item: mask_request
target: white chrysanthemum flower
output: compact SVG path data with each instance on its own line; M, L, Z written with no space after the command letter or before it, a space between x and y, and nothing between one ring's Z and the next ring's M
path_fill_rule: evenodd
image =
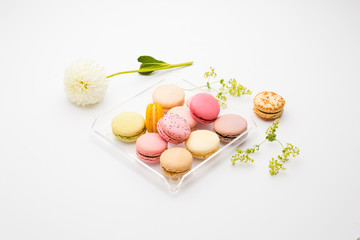
M76 104L81 106L85 106L90 104L94 104L102 100L107 90L108 82L104 68L93 61L87 60L80 60L69 65L66 69L64 79L65 91L70 101Z

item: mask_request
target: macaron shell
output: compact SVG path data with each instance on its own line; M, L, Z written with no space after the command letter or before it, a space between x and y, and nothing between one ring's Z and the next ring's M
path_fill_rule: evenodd
M174 84L165 84L167 85L162 85L157 87L152 94L153 102L159 102L162 106L164 110L164 112L166 112L172 108L177 106L181 106L184 104L185 98L185 94L183 89L179 87Z
M194 118L198 121L204 123L210 123L216 120L217 117L220 112L220 107L218 102L215 97L214 98L211 94L205 93L200 93L193 96L190 103L190 110L192 114L193 118Z
M193 158L190 152L184 148L179 147L175 147L167 150L162 153L160 157L160 163L162 170L163 174L168 177L175 178L181 177L185 174L190 170L192 166L192 162Z
M190 129L193 130L196 126L196 120L193 118L189 108L185 106L177 106L179 107L175 107L169 110L168 114L171 113L177 114L181 117L185 119L189 124L190 125Z
M276 93L272 92L265 91L259 93L255 96L253 101L254 105L255 108L262 112L267 113L274 113L274 114L279 112L283 109L285 104L285 99L284 101L283 97Z
M217 134L211 131L207 130L197 130L193 132L192 132L189 137L185 142L186 148L190 151L193 156L197 158L204 159L215 153L220 147L220 140Z
M247 130L247 123L246 119L239 115L235 114L224 114L216 119L213 125L213 130L218 134L220 139L225 142L229 142Z
M160 122L158 122L158 127L157 125L158 132L163 139L168 142L174 144L179 144L185 141L185 138L184 140L182 139L175 139L170 136L164 131L162 125L161 127Z
M136 141L137 138L146 132L145 121L145 120L142 115L136 112L124 112L115 116L112 121L111 125L113 134L119 139L126 142L131 142Z
M160 136L167 142L173 143L175 144L179 144L181 142L177 142L175 143L175 140L173 140L164 132L160 123L161 123L162 119L161 118L157 125L157 129Z
M186 140L189 136L191 132L189 124L187 123L185 119L176 114L170 113L169 113L159 120L157 127L159 133L161 137L163 137L166 141L171 143L178 144Z
M167 143L159 134L155 133L146 133L138 138L136 142L136 152L139 158L144 161L154 163L159 161L160 157L160 156L167 148Z
M148 132L152 132L157 133L157 124L160 119L164 116L164 112L162 107L160 103L149 103L146 110L146 127Z
M219 150L219 148L220 146L216 148L212 151L205 154L206 153L200 153L192 152L193 157L199 159L205 159L209 157Z

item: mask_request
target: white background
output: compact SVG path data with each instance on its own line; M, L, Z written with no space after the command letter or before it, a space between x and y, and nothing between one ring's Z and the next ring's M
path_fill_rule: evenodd
M0 239L287 239L357 239L360 235L360 159L359 155L360 119L359 107L360 55L360 1L354 1L127 1L15 1L1 0L0 5L0 117ZM278 131L279 141L292 143L300 148L302 154L286 163L287 170L274 177L268 174L268 160L279 153L280 147L275 143L266 144L255 156L254 165L230 165L231 152L193 183L186 186L176 195L170 194L124 163L127 159L115 158L89 139L89 131L95 117L161 79L187 79L199 84L206 82L201 76L212 65L220 77L234 77L253 91L253 95L230 100L235 104L245 105L251 113L253 96L258 92L266 90L277 92L285 98L286 104ZM133 73L112 78L105 98L100 104L87 108L78 107L68 102L63 89L63 74L68 64L81 58L92 59L104 66L108 74L138 68L137 57L141 55L150 55L170 63L194 61L194 66L175 70L158 72L148 77ZM252 114L259 127L241 147L247 148L261 141L270 122L263 121Z

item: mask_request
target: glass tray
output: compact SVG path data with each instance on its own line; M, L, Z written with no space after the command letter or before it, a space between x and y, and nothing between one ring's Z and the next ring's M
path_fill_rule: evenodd
M204 160L194 158L192 165L192 169L182 177L178 179L169 179L162 174L160 164L147 164L140 160L136 155L135 143L126 143L119 140L112 134L111 123L112 119L118 114L125 111L134 111L140 113L145 117L146 108L148 104L152 102L152 95L153 91L157 86L165 84L174 84L185 89L192 89L198 87L186 80L175 81L165 80L161 80L152 86L144 90L135 96L116 106L110 110L104 113L95 119L91 128L91 135L93 139L108 151L127 163L132 167L142 170L144 176L148 176L154 183L166 186L171 193L177 193L183 185L187 185L199 177L205 168L211 167L212 163L222 158L219 156L228 150L232 150L244 141L256 127L255 122L240 109L227 103L227 108L221 108L220 115L228 113L233 113L241 115L247 120L248 128L245 132L230 142L226 143L221 142L220 148L215 154ZM212 93L206 88L185 91L185 101L190 97L200 92L207 92ZM196 129L205 129L212 130L212 124L205 124L197 123ZM168 148L176 146L185 147L184 143L178 145L174 145L169 143ZM225 160L230 162L230 152Z

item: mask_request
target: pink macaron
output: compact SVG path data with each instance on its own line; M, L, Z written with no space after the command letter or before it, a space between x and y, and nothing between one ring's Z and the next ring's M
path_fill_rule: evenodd
M181 117L183 118L189 123L191 131L192 129L193 131L196 126L196 121L192 116L189 108L185 106L179 106L177 107L171 108L168 112L168 113L172 113L177 114Z
M166 141L175 144L179 144L185 141L189 136L191 132L190 126L188 122L177 114L171 113L167 113L164 117L159 120L157 125L157 129L161 137Z
M247 123L246 119L239 115L235 114L226 114L219 116L216 120L213 125L213 129L215 133L217 133L220 139L224 142L229 142L231 141L247 130Z
M220 107L218 102L215 97L214 98L211 94L205 93L199 93L195 95L194 95L191 100L189 106L190 104L190 110L193 117L195 119L199 122L207 124L210 123L214 122L218 116L220 111Z
M136 153L139 158L143 161L147 163L156 163L160 161L160 156L167 148L167 143L159 134L155 133L146 133L138 138L136 142Z

